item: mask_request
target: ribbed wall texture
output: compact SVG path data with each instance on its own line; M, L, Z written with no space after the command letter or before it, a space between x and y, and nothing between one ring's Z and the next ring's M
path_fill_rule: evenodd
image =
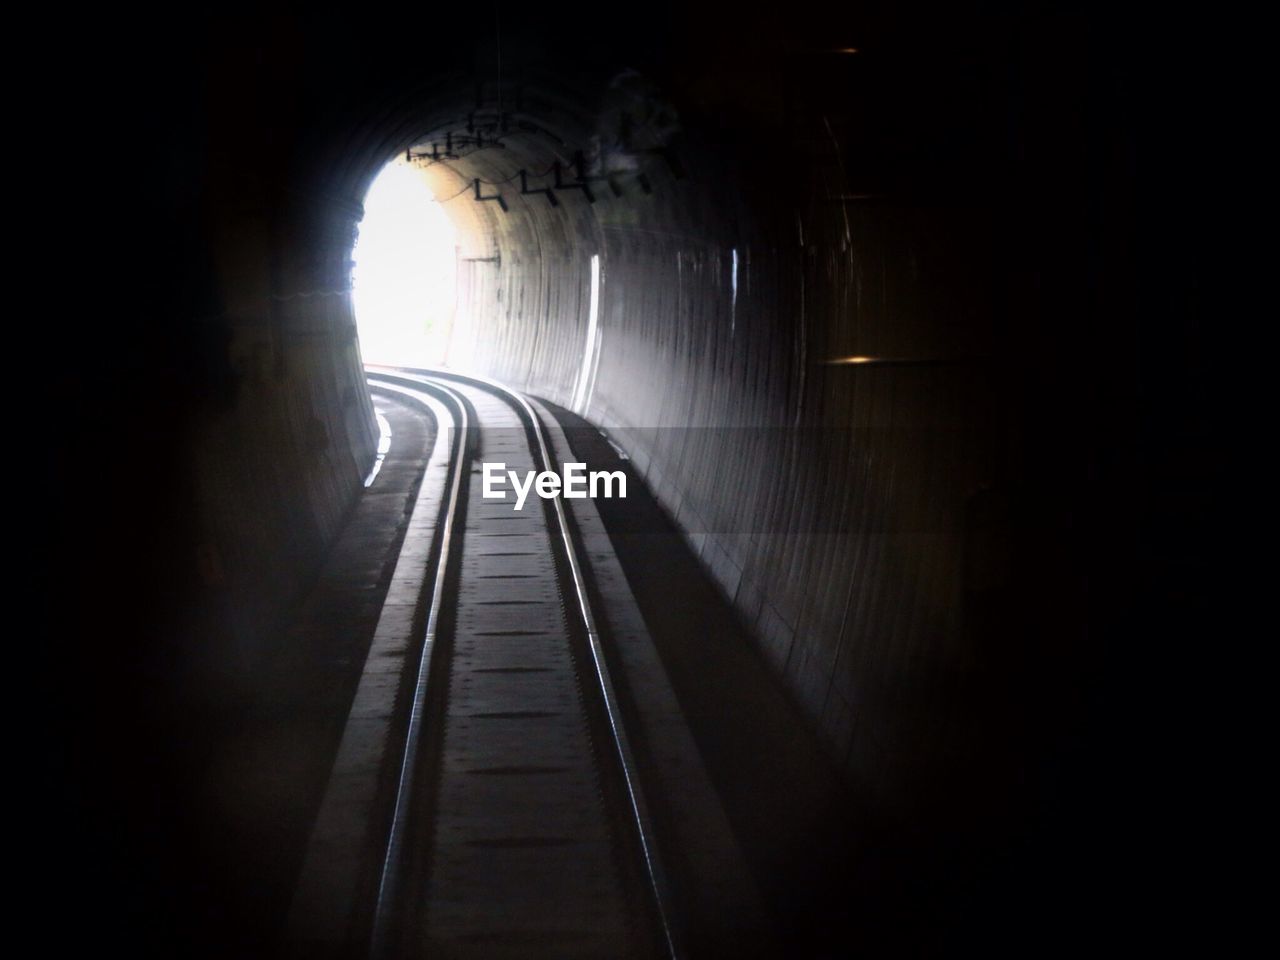
M660 164L649 165L653 193L600 194L594 206L571 194L555 209L541 197L513 198L510 212L485 211L499 257L465 261L457 350L484 372L570 407L574 402L624 448L738 610L850 776L898 804L961 757L972 714L949 693L963 686L974 652L965 640L969 592L999 586L1003 572L987 550L975 511L1001 483L998 412L991 368L990 238L980 211L909 206L881 199L837 200L849 187L833 183L765 201L749 213L742 205L743 183L694 170L678 180ZM591 257L601 263L597 341L587 343ZM855 354L882 360L864 366L828 363Z
M706 86L688 86L679 105L653 81L615 64L580 77L548 76L534 57L504 87L435 69L328 100L302 98L295 122L262 184L247 183L231 163L220 195L244 206L220 215L233 261L220 265L220 289L250 305L226 304L236 398L199 437L209 515L247 623L305 578L358 488L372 438L346 290L360 198L386 161L457 136L457 152L424 173L461 229L459 316L449 360L580 410L626 449L862 793L901 810L946 791L955 773L990 760L1020 735L1012 702L1053 673L1080 620L1059 537L1075 521L1061 492L1083 488L1081 436L1072 398L1083 382L1068 343L1081 317L1106 320L1080 282L1088 213L1065 175L1086 165L1072 150L1076 93L1046 70L1037 104L1058 125L1051 141L1002 86L949 41L894 57L778 57L763 74L749 60L705 68ZM598 327L589 341L592 259L599 263ZM244 196L269 200L267 227ZM472 180L508 203L474 199ZM463 141L487 123L487 144Z

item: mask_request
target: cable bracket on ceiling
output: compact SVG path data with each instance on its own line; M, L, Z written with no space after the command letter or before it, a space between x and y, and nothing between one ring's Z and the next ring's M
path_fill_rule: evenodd
M560 190L581 189L588 202L594 204L596 199L585 174L585 165L582 153L578 151L574 156L573 164L576 182L566 183L563 178L563 171L560 162L556 161L553 166L554 180L553 189Z
M473 178L474 198L476 202L492 201L497 202L501 210L506 214L509 210L508 206L500 192L487 196L482 195L481 184L482 182L480 178Z
M521 188L521 194L527 196L541 194L545 195L551 207L559 207L559 202L554 193L553 189L549 187L545 187L530 189L528 185L528 179L527 170L521 169L519 173Z

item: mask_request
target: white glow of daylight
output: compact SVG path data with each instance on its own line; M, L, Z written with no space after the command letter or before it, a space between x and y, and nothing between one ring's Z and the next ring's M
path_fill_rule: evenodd
M582 365L580 370L573 400L573 408L582 415L590 402L591 392L588 387L594 375L593 356L598 363L598 321L600 278L599 255L592 255L590 262L590 293L588 323Z
M365 212L354 253L353 300L363 359L368 362L407 365L431 365L443 362L455 309L456 239L454 228L417 170L400 162L385 167L374 181L364 201Z
M738 271L739 265L738 252L735 246L732 250L731 281L731 334L736 328L736 306L738 291Z

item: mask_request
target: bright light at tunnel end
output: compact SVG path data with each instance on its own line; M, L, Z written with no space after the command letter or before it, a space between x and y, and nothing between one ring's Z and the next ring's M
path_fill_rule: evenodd
M354 252L352 299L364 361L394 365L440 365L445 359L455 318L457 237L452 223L435 199L420 170L400 161L386 165L371 185L364 202L365 213Z

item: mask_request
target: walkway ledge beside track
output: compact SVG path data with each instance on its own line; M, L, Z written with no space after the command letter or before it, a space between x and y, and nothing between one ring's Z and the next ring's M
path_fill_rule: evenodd
M385 851L386 816L379 806L388 753L399 746L397 696L420 660L411 656L419 644L422 601L433 582L440 549L442 511L450 488L450 470L459 452L450 448L463 437L455 428L455 415L423 387L419 392L381 384L378 388L426 406L438 423L435 437L394 572L307 849L285 930L285 955L312 958L344 955L365 936L361 907L367 899L366 882Z

